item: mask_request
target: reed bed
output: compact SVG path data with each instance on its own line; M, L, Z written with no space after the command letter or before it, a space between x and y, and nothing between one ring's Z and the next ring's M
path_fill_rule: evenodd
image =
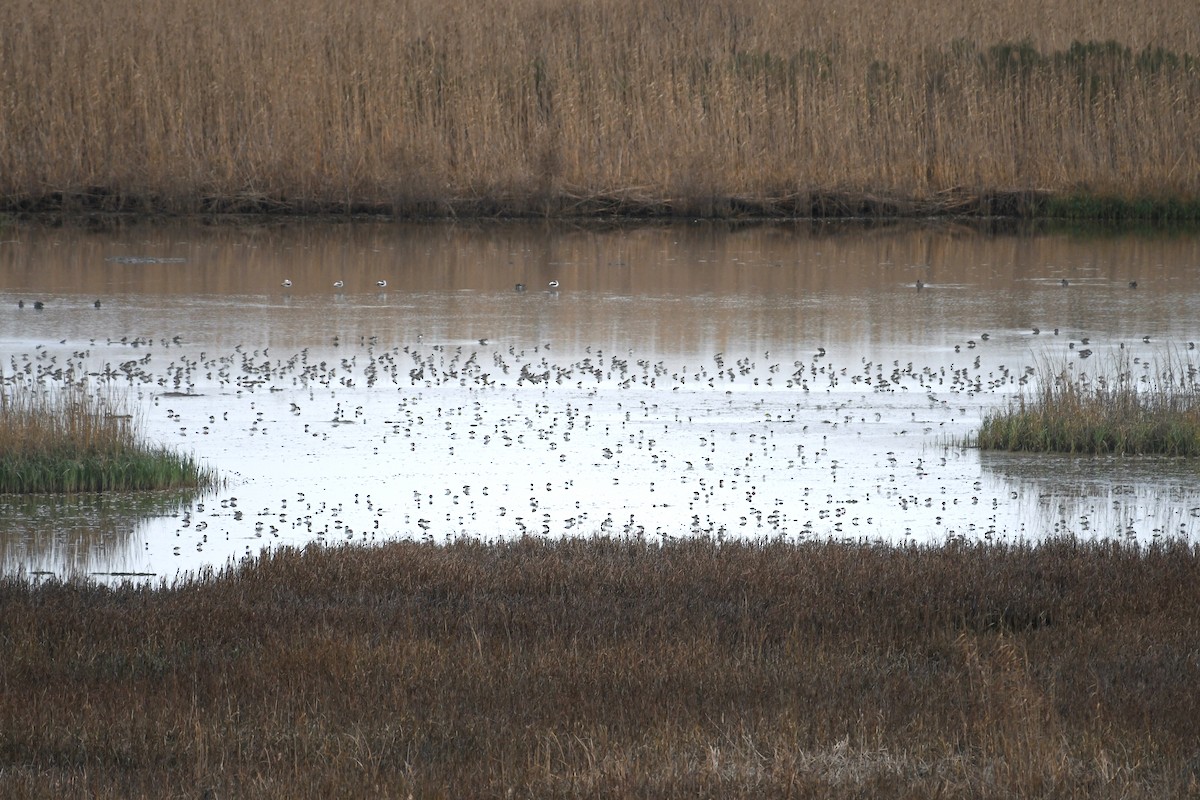
M93 492L184 488L210 485L216 477L189 456L178 454L168 448L149 445L141 440L137 417L127 412L121 397L111 394L93 394L84 386L38 387L18 382L0 386L0 493Z
M1087 371L1070 363L1043 362L1039 371L1044 377L1030 397L1022 394L1013 404L986 416L978 433L969 443L984 449L1019 451L1097 454L1191 456L1200 455L1200 386L1197 382L1197 366L1177 354L1160 359L1136 363L1128 356L1116 355L1101 363L1095 371Z
M266 0L250 8L233 0L108 0L99 6L78 0L17 0L0 5L0 205L9 210L106 210L192 212L370 211L417 215L491 214L860 215L864 214L995 213L1197 218L1200 212L1200 36L1189 0L1030 2L888 6L862 0L714 0L699 4L677 0L519 0L507 3L372 0L346 5L324 0Z
M1200 548L1178 540L1136 545L1067 539L1030 544L915 546L697 539L665 542L598 538L438 544L401 541L384 546L287 549L158 588L0 578L0 772L7 797L675 797L1182 797L1200 789L1200 693Z

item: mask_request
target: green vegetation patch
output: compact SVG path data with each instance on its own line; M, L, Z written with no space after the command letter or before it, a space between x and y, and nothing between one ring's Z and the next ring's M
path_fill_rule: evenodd
M141 439L137 418L125 411L123 402L115 397L92 394L85 387L41 388L20 383L0 388L0 493L92 492L161 489L207 486L215 482L215 475L188 456L180 455L166 447L150 445Z
M1045 376L1032 396L1023 395L1004 409L987 414L977 435L967 442L983 449L1018 451L1094 454L1200 456L1200 392L1197 385L1197 367L1191 362L1175 355L1160 361L1139 363L1127 356L1115 356L1093 373L1072 365L1043 363L1040 372Z

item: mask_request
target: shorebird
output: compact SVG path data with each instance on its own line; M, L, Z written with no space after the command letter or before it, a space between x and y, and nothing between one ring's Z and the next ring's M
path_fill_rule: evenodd
M1061 284L1064 288L1065 287L1069 286L1069 282L1068 279L1064 278L1061 280Z
M100 309L101 307L101 301L98 299L96 299L93 304L96 309Z
M1135 280L1129 282L1129 287L1130 289L1134 289L1138 288L1138 282Z
M288 288L292 287L293 283L290 279L285 279L282 283L281 285L286 288Z
M35 310L42 310L44 307L44 303L40 300L34 302L33 306Z
M377 286L381 288L386 288L388 284L386 280L378 280L376 283Z
M526 285L523 283L516 283L515 288L515 292L524 292L526 289Z
M334 287L339 289L344 287L344 281L342 280L338 280L333 283Z
M551 280L547 285L551 288L558 288L560 284L558 280Z
M915 287L918 292L922 290L925 285L923 281L918 279L916 282Z

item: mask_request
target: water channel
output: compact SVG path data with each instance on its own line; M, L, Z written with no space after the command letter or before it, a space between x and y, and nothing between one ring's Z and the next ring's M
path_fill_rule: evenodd
M13 224L0 229L0 374L6 383L86 383L126 393L149 438L192 454L222 475L222 486L203 495L0 497L0 572L88 574L100 580L163 579L253 556L264 547L419 538L593 535L842 538L890 541L1016 540L1062 533L1149 541L1162 536L1193 537L1200 514L1200 485L1194 461L984 453L960 445L988 411L1011 401L1052 363L1076 371L1101 371L1118 354L1149 374L1164 358L1190 364L1200 332L1200 233L1034 233L952 223L890 225L785 223L734 226L694 223L609 227L536 223L410 224L365 222L242 225L177 222L99 227Z

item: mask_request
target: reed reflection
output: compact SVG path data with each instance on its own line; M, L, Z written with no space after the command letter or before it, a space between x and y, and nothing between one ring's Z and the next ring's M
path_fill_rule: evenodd
M1195 480L1196 466L1191 460L1153 457L1119 457L1011 454L984 451L980 456L986 490L1001 496L1007 491L1018 510L1016 515L1029 535L1066 534L1147 541L1164 536L1193 539L1200 524L1200 489Z
M45 495L0 495L0 573L51 574L62 576L81 575L103 578L146 577L148 568L144 558L142 528L147 520L178 514L195 502L200 493L193 491L173 491L119 494Z

